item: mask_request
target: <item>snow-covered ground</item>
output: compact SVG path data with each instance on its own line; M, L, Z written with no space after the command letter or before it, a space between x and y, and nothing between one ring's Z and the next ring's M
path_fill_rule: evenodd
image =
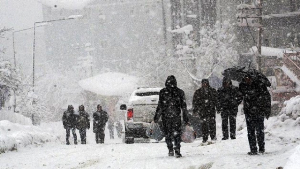
M118 138L110 140L107 128L106 133L105 144L100 145L95 144L93 131L88 129L87 136L87 145L65 145L65 134L61 122L49 123L43 123L38 127L30 126L22 127L18 124L14 124L7 121L1 121L0 125L1 129L1 140L3 131L12 128L3 135L11 132L10 137L16 139L21 134L27 133L31 132L32 139L39 133L44 133L44 139L48 138L49 142L42 145L43 141L36 139L39 144L36 144L19 146L17 150L4 152L0 156L0 168L6 169L13 168L98 168L172 168L203 169L210 168L214 169L227 168L234 169L249 168L274 169L281 166L287 169L299 169L300 147L299 113L300 101L300 97L296 97L287 102L285 108L278 117L272 117L268 120L265 120L266 146L266 153L263 155L251 156L247 155L249 148L247 137L247 132L244 115L239 112L237 119L237 140L231 140L221 141L221 122L220 115L217 115L217 133L218 141L214 144L200 147L201 139L197 139L194 143L182 143L181 151L184 158L167 157L168 151L166 145L163 141L158 143L153 142L147 143L123 144L122 139ZM76 135L79 137L78 130ZM4 143L0 141L1 146Z

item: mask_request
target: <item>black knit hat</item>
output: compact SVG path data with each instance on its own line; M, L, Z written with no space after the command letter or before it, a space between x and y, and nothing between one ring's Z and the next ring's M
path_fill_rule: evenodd
M209 83L208 79L202 79L201 83L205 83L209 84Z

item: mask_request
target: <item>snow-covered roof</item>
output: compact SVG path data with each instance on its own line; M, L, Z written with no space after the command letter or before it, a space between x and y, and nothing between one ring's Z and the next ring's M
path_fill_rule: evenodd
M244 9L251 9L258 8L253 4L241 4L237 6L238 11L239 10Z
M299 16L300 15L300 11L295 11L297 12L288 12L281 14L273 14L265 15L261 18L265 19L278 18L292 17L297 16Z
M62 9L62 8L65 9L69 9L73 10L78 9L82 9L89 4L95 0L39 0L42 4L53 8Z
M134 76L131 76L126 74L115 72L107 72L109 73L105 73L92 77L79 81L79 85L85 90L101 95L110 96L121 96L128 93L131 93L137 88L138 78Z
M191 25L187 25L183 27L178 29L172 30L170 31L173 33L184 33L189 34L192 30L193 32L193 26Z
M275 48L262 46L262 50L261 52L262 56L277 56L278 58L282 58L284 53L295 53L297 52L286 49ZM251 48L250 49L249 53L253 54L254 51L256 53L257 52L257 48L258 47L254 46Z

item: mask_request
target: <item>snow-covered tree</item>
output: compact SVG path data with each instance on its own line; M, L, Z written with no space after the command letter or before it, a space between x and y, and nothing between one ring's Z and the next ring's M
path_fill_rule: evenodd
M194 50L197 57L196 63L197 67L197 77L202 78L207 78L214 74L220 78L222 73L224 69L231 67L237 64L238 58L238 54L236 49L237 45L236 38L234 32L234 28L231 23L227 21L221 22L217 21L213 28L209 27L202 27L200 33L201 38L200 39L200 46Z

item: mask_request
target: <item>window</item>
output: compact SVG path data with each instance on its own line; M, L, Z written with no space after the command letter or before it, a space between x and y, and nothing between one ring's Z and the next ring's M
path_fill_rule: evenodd
M146 96L159 95L159 92L145 92L141 93L136 93L136 96Z

